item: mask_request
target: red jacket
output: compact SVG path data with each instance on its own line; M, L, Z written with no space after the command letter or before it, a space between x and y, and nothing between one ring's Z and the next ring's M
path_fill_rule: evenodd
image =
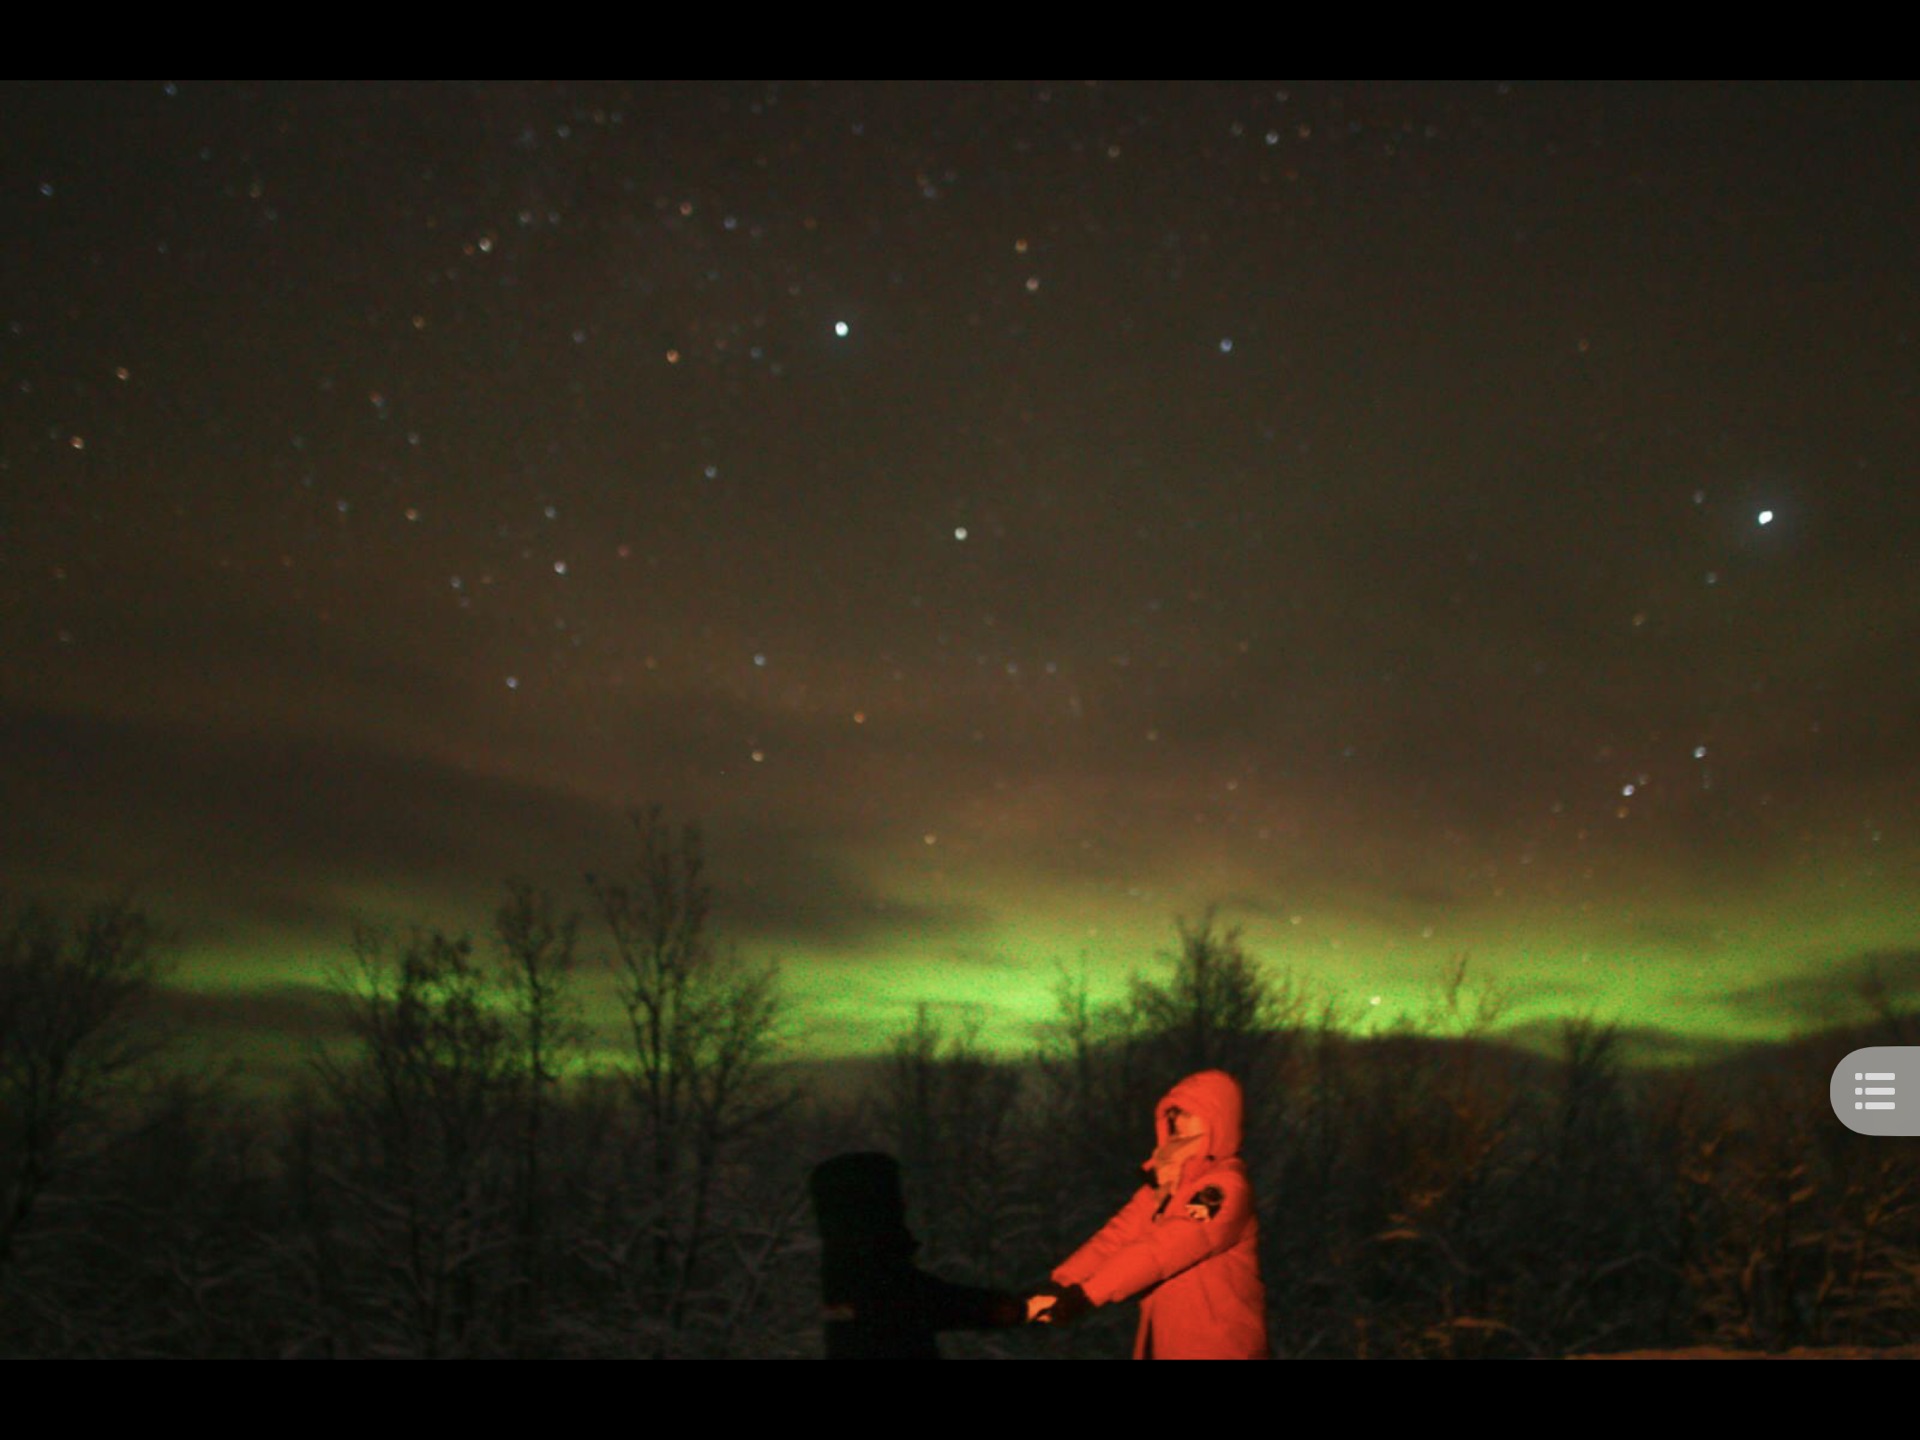
M1143 1303L1133 1358L1180 1359L1268 1358L1264 1289L1259 1270L1257 1247L1258 1225L1250 1182L1241 1159L1242 1095L1239 1084L1223 1071L1205 1071L1182 1079L1156 1106L1155 1140L1165 1141L1171 1133L1167 1111L1175 1106L1204 1118L1208 1134L1202 1151L1184 1160L1177 1183L1163 1202L1155 1184L1146 1185L1098 1232L1052 1272L1059 1285L1079 1285L1096 1306L1140 1295ZM1186 1207L1209 1188L1219 1191L1219 1204L1210 1219L1189 1218Z

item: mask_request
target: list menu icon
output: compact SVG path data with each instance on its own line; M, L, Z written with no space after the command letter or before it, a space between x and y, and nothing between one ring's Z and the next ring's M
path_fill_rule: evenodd
M1836 1066L1830 1082L1830 1098L1834 1111L1843 1124L1860 1133L1879 1136L1920 1136L1920 1046L1876 1046L1853 1051Z

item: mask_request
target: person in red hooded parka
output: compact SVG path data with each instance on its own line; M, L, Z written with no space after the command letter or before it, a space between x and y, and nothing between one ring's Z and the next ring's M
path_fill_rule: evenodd
M1243 1106L1241 1086L1222 1070L1194 1073L1174 1086L1156 1107L1156 1150L1144 1166L1151 1178L1110 1221L1052 1272L1057 1298L1036 1317L1044 1323L1068 1323L1087 1308L1142 1296L1134 1359L1268 1359L1264 1287L1259 1273L1255 1204L1240 1150Z

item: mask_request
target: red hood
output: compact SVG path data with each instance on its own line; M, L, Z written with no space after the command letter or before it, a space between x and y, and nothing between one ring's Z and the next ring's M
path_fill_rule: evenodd
M1242 1139L1243 1096L1240 1084L1224 1071L1208 1070L1191 1075L1180 1081L1157 1103L1155 1114L1155 1145L1166 1140L1170 1133L1167 1116L1168 1109L1175 1107L1202 1117L1207 1127L1204 1156L1212 1160L1225 1159L1238 1154Z

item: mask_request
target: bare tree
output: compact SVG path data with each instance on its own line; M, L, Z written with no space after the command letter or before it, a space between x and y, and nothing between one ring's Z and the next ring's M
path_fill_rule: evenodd
M424 1356L474 1354L490 1346L500 1257L510 1246L511 1119L521 1082L507 1025L491 1003L489 978L473 958L471 941L432 929L414 931L396 947L384 935L362 928L355 935L360 971L340 992L358 1054L323 1054L316 1063L343 1154L322 1171L342 1200L343 1243L362 1250L372 1327L386 1335L374 1344L388 1353Z
M158 935L150 919L127 903L97 906L68 925L43 905L28 905L7 921L0 937L0 1187L0 1283L4 1285L18 1245L45 1193L83 1156L105 1110L109 1093L154 1052L158 1042L142 1013L156 980Z
M928 1256L959 1278L989 1283L1010 1272L1021 1246L1032 1242L1020 1200L1022 1170L1020 1114L1021 1078L1014 1066L996 1060L980 1043L981 1016L970 1011L951 1032L922 1004L911 1029L895 1039L880 1085L880 1117L900 1162Z
M1920 965L1920 951L1896 951L1869 954L1854 986L1854 993L1864 1005L1875 1027L1874 1044L1912 1044L1915 1033L1920 1032L1920 1006L1913 997L1913 974Z
M495 918L495 934L502 959L502 975L516 1021L513 1034L521 1074L519 1151L514 1209L514 1299L510 1308L508 1345L542 1309L545 1275L546 1170L547 1118L566 1058L582 1034L569 996L579 916L558 913L552 897L524 882L512 882Z
M1159 983L1137 974L1130 979L1130 1001L1139 1026L1157 1038L1157 1046L1171 1067L1186 1072L1217 1067L1235 1075L1247 1089L1251 1103L1279 1075L1280 1045L1298 1030L1306 1013L1306 1000L1290 971L1274 972L1247 950L1240 927L1219 928L1215 911L1209 907L1196 924L1176 920L1179 948L1170 958L1172 974Z
M681 1347L693 1317L689 1309L706 1278L703 1267L717 1238L715 1209L727 1165L742 1144L763 1131L792 1101L778 1069L782 1009L776 965L749 965L716 944L710 930L712 900L700 831L689 823L675 835L656 809L633 814L639 854L625 878L586 877L614 940L613 969L631 1044L623 1075L640 1122L642 1150L640 1256L626 1256L627 1269L641 1279L640 1309L655 1332L652 1352L665 1355Z

